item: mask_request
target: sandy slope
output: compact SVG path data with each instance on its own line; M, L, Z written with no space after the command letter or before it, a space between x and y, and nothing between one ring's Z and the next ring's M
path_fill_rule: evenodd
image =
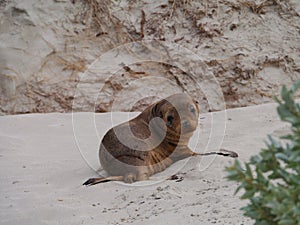
M211 0L151 0L130 1L126 0L71 0L0 0L0 114L37 113L83 111L87 112L94 111L97 97L96 112L131 111L127 103L131 99L135 105L134 110L140 111L154 100L145 98L157 93L161 90L167 95L185 91L199 101L203 112L223 110L219 103L226 102L227 107L231 108L273 102L272 96L279 94L282 84L290 85L300 77L300 0ZM127 97L126 101L120 101L116 111L113 103L120 95ZM215 93L216 85L222 89L222 95ZM142 41L145 48L131 43ZM160 43L160 48L157 44L151 46L149 42ZM77 96L78 86L82 88ZM74 101L75 95L78 101Z
M85 187L81 185L87 178L97 175L91 168L98 168L97 150L100 138L111 125L110 114L95 114L97 133L96 135L93 122L93 114L87 113L82 113L74 115L74 128L80 152L75 142L71 114L37 114L0 117L0 212L1 224L128 224L239 224L253 224L250 220L244 217L239 209L245 203L233 194L237 185L229 182L225 179L224 167L233 161L229 158L217 157L194 158L177 164L168 169L164 174L159 174L149 182L141 182L130 185L125 185L121 183L108 183L91 187ZM226 129L222 147L238 152L242 161L247 160L251 154L256 154L263 145L267 134L281 135L288 130L287 124L280 122L275 112L275 104L270 104L244 108L227 110ZM210 132L211 114L202 114L201 125L191 141L191 148L205 149ZM162 177L177 173L184 179L180 182L172 181L162 181ZM115 113L112 117L115 123L127 119L128 113ZM218 135L211 134L212 140L217 143ZM214 120L213 124L222 124L222 120ZM210 151L214 143L207 145ZM213 115L220 116L222 112Z

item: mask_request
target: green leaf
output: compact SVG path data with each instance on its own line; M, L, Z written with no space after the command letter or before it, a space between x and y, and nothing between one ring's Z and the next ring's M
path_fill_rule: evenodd
M286 154L282 153L276 153L275 155L277 159L279 159L285 162L288 162L289 160L289 158Z
M293 225L296 224L294 225L298 224L294 222L296 221L290 218L285 218L287 219L283 219L278 222L278 225Z
M262 172L258 169L256 169L257 179L258 183L263 185L263 187L268 184L268 180L264 177Z
M262 221L257 221L253 224L256 225L270 225L270 223L264 220Z
M235 191L234 194L235 195L244 187L241 185L239 186L238 187Z
M253 179L253 177L251 169L248 163L246 163L245 166L246 166L246 170L245 174L251 179Z
M252 197L253 197L256 192L256 190L254 189L253 189L246 191L241 197L241 199L248 199Z
M292 86L291 89L291 93L294 94L300 87L300 80L296 81Z
M251 164L253 165L261 163L261 158L257 155L253 155L255 156L251 156L250 161Z
M288 91L286 86L284 85L282 88L281 92L281 96L283 100L286 100L288 97L289 92Z
M300 203L297 204L297 205L293 207L292 211L293 211L294 216L300 216Z

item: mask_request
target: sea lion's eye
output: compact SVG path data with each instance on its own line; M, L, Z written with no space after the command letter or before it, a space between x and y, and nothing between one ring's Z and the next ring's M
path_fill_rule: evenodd
M195 113L196 111L194 106L193 105L189 105L189 108L190 112Z
M167 125L171 126L172 124L173 126L174 117L170 115L168 115L167 118Z

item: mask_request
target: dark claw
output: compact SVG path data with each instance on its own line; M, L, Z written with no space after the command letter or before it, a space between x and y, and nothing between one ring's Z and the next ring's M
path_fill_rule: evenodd
M95 178L91 178L89 179L85 182L82 184L86 186L90 186L94 184L95 184L96 179Z
M170 180L175 180L179 179L178 175L175 174L171 176L167 179Z
M91 178L89 179L85 182L82 184L86 186L90 186L100 183L104 183L108 182L113 181L113 180L106 178Z
M175 182L181 182L183 179L183 177L179 176L175 174L173 175L166 180L175 180Z

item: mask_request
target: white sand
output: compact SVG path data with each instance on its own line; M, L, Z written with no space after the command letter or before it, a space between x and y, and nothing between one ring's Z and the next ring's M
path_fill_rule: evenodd
M209 156L180 162L166 170L164 174L180 173L183 178L182 182L170 181L152 182L139 182L132 185L111 182L90 187L85 187L81 185L86 179L97 175L92 169L98 167L97 151L101 137L111 125L110 114L96 114L97 137L94 126L90 119L95 115L90 113L75 114L75 132L81 153L76 145L73 129L71 114L37 114L0 117L0 180L0 210L1 224L128 224L239 224L254 224L251 220L243 216L239 208L247 203L233 195L237 185L226 180L225 176L224 167L232 162L231 158ZM288 125L279 121L275 110L276 104L270 104L238 109L228 110L225 137L221 147L238 152L242 161L249 159L250 155L257 153L263 145L267 134L279 136L288 130ZM194 143L201 141L197 146L198 151L206 146L203 141L203 137L208 137L211 114L205 114L201 120L202 125L199 129L200 139L195 135L191 141L191 146L194 150ZM112 118L119 121L127 120L128 113L115 113ZM154 179L159 180L163 174L158 174ZM208 164L209 168L205 169Z

